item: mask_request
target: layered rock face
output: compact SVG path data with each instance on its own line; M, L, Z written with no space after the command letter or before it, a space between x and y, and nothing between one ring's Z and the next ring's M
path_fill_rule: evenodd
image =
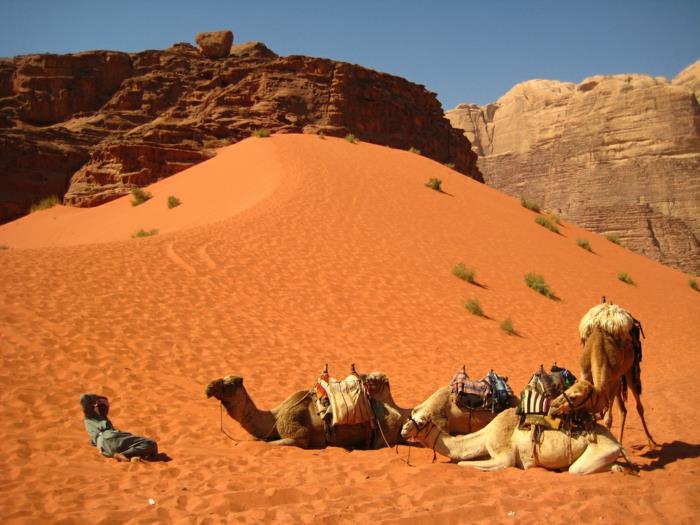
M700 61L671 81L640 75L595 76L578 84L541 80L533 80L517 85L495 103L484 107L463 104L446 113L453 126L463 129L479 156L479 167L487 184L507 193L536 201L546 209L557 212L567 219L593 231L617 236L624 246L663 263L691 273L700 274L700 108L696 94L700 79Z
M227 47L227 34L216 34L200 38L202 50L183 42L165 50L134 53L99 51L68 55L31 55L0 61L0 221L7 221L26 213L31 204L48 195L58 195L68 205L93 206L124 195L133 187L146 185L206 159L215 148L241 140L260 127L276 132L323 133L340 137L352 132L363 140L402 149L417 147L427 156L443 163L453 163L458 171L483 182L468 140L449 124L434 93L404 79L341 62L300 56L280 57L258 42Z

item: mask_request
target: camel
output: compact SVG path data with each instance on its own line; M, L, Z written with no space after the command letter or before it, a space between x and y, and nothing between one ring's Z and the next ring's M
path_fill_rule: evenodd
M430 417L409 419L402 428L402 436L406 439L414 439L461 466L474 468L484 471L496 471L511 467L526 469L536 467L556 470L568 468L568 472L574 474L588 474L611 470L622 470L615 462L621 453L627 457L622 446L605 427L596 424L590 434L569 434L562 430L543 430L539 442L533 442L532 431L518 429L520 419L515 408L509 408L499 414L484 428L474 433L462 436L450 436L431 421Z
M395 402L391 393L389 381L387 376L380 372L373 372L360 376L365 380L370 398L378 402L375 407L378 418L378 424L388 443L396 444L405 442L401 436L401 428L411 415L413 409L399 407ZM383 410L384 414L378 413Z
M411 415L414 419L430 417L431 421L447 434L468 434L483 428L493 420L497 414L488 410L482 410L476 409L472 410L459 408L454 402L450 385L440 388L413 409ZM512 406L517 406L519 400L514 396Z
M327 439L323 421L317 411L313 392L306 390L297 391L276 407L270 410L261 410L257 408L243 385L243 378L236 376L227 376L209 383L205 389L206 396L218 399L226 409L230 417L238 421L247 432L257 438L278 445L297 446L303 448L323 448L327 446L339 446L347 448L380 448L385 445L381 435L368 439L371 435L370 427L366 424L334 426L331 442ZM385 403L377 399L375 403L378 421L389 445L393 447L400 439L401 425L409 413L408 409L399 409L393 402L385 375L379 373L369 374L377 396L389 401Z
M616 399L621 415L620 443L622 440L627 411L625 405L627 387L631 390L635 398L637 411L641 420L651 449L657 444L650 434L644 416L644 409L640 398L641 394L640 359L634 347L633 330L639 330L633 317L620 306L604 302L590 309L584 316L579 325L579 333L584 348L581 358L581 379L593 385L598 393L596 406L590 408L593 413L605 412L604 423L608 429L612 427L612 406ZM565 414L567 409L563 404L558 413Z

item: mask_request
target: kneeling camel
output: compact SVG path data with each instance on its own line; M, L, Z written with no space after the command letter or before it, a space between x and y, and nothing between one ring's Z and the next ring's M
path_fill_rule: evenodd
M511 467L526 469L536 467L556 470L568 468L568 472L574 474L590 474L614 469L615 461L624 450L621 445L604 426L597 425L591 430L592 435L584 434L569 434L560 430L544 430L538 443L533 443L531 431L518 429L520 419L513 407L500 413L482 430L463 436L451 436L445 433L428 418L422 419L411 418L403 425L402 436L406 439L414 439L460 465L486 471L496 471Z

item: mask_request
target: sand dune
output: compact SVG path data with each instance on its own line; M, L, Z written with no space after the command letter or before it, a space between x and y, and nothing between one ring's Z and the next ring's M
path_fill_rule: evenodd
M694 523L700 507L700 427L696 426L699 397L694 386L700 363L700 295L689 288L686 277L565 222L558 236L534 223L534 214L512 199L418 155L372 145L316 136L280 135L265 139L250 139L220 151L215 158L147 188L155 197L135 208L127 197L94 209L51 208L0 227L0 297L0 482L3 489L0 517L3 523L149 523L160 521L196 523L476 523L589 522ZM355 451L279 448L251 440L232 419L223 420L235 443L219 432L219 405L203 396L206 382L226 374L241 375L259 407L272 407L294 390L309 388L326 362L341 377L353 361L361 371L380 370L388 374L397 403L412 407L448 381L462 363L477 377L492 368L508 376L519 391L537 366L554 361L578 371L578 319L604 295L632 311L644 324L643 398L651 431L663 447L650 453L633 406L627 421L625 444L642 468L640 477L602 474L583 478L537 470L488 474L462 469L418 448L411 451L411 467L404 462L408 450ZM78 402L80 392L100 392L112 398L112 419L120 428L155 437L172 462L123 464L101 458L87 443ZM523 285L526 272L542 273L560 300L549 300ZM476 268L478 286L459 281L450 271L458 261ZM487 318L473 317L462 305L469 298L479 298ZM520 337L505 336L498 323L510 316ZM138 228L160 230L155 237L134 240L131 236ZM442 178L444 194L423 185L431 177ZM589 239L594 254L577 247L576 238ZM176 195L183 205L168 211L167 196ZM630 274L636 287L617 280L620 270Z

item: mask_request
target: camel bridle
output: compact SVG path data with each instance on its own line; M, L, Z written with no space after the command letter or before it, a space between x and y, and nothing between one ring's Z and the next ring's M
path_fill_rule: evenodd
M416 437L427 429L425 436L426 441L428 440L431 432L435 429L437 429L437 432L433 441L431 448L433 452L433 462L437 461L436 460L436 453L435 448L440 436L443 432L441 428L437 425L430 419L428 419L421 424L418 423L411 415L408 419L416 428Z

